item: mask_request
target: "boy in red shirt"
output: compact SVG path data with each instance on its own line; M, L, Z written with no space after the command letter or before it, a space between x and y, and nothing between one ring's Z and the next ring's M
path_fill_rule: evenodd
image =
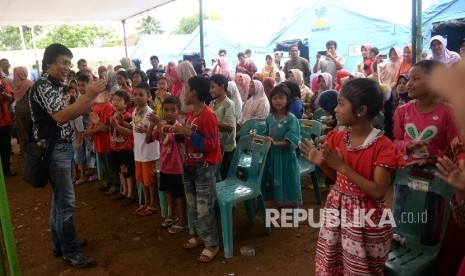
M9 106L14 102L13 92L9 84L5 79L1 79L0 82L0 152L1 160L3 168L3 174L7 177L14 176L17 174L10 171L10 164L11 142L11 128L12 122L10 117Z
M177 125L172 127L173 132L177 134L177 139L184 141L186 149L185 165L183 175L183 179L187 201L188 211L193 221L196 235L185 243L184 247L188 249L197 247L203 244L205 247L198 259L201 262L209 262L215 257L219 250L218 243L218 231L216 225L214 205L216 198L215 175L216 167L221 161L221 152L217 120L215 114L211 108L207 106L205 102L210 96L210 83L209 79L199 76L195 76L189 79L185 89L186 91L184 100L186 105L193 105L194 109L187 114L185 126Z
M115 170L115 163L111 156L110 135L110 119L114 112L113 106L109 101L109 99L104 99L100 96L96 98L96 102L94 105L90 114L90 118L92 125L86 132L85 136L93 138L94 150L97 155L98 161L98 165L102 170L107 180L99 189L105 192L106 195L113 195L119 191L119 178ZM110 91L108 88L106 91Z

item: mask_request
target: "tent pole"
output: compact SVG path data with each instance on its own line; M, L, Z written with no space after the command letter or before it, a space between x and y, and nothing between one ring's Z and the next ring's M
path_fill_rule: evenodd
M422 60L423 44L422 25L422 0L417 0L417 29L416 44L417 48L416 55L417 61Z
M39 66L39 62L37 56L37 46L34 26L31 26L32 44L33 44L34 54L35 56L37 69L38 75L39 76L41 75L40 70L41 72L41 68Z
M199 20L200 38L200 54L202 58L206 58L204 56L204 42L203 25L203 7L202 0L199 0Z
M127 48L126 34L125 21L126 20L122 20L123 28L124 45L125 49L125 57L128 57Z
M417 19L416 21L417 13L417 9L416 0L412 0L412 29L412 38L411 36L412 42L412 64L415 64L416 62L416 52L417 44L416 46L417 38Z

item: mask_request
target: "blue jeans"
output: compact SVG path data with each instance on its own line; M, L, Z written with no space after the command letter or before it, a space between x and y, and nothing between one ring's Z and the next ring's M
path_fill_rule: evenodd
M72 181L72 171L73 147L71 143L58 143L55 147L49 161L49 166L50 180L52 188L52 197L50 219L51 238L53 246L56 251L61 251L64 257L72 257L80 251L76 238L76 232L73 220L75 212L75 198L74 187Z
M188 213L194 227L195 234L202 238L206 247L213 247L219 245L217 227L214 208L216 200L216 176L215 178L216 166L211 165L205 168L202 164L197 166L184 166L183 179L185 189Z

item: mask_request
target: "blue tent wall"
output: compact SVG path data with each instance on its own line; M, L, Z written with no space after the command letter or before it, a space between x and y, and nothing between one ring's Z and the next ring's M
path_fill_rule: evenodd
M221 21L213 20L204 20L204 57L207 63L207 68L211 68L211 59L216 59L218 56L218 51L221 49L226 49L228 60L233 71L238 61L237 57L237 53L242 52L246 49L252 49L252 58L257 64L260 70L264 59L265 50L266 39L259 38L259 33L253 37L247 37L247 35L253 35L253 33L244 33L239 36L233 36L234 31L227 31L236 26L228 25ZM181 49L181 53L196 52L200 52L200 33L198 27L192 34L190 41Z
M423 21L422 30L424 42L424 50L429 50L429 43L431 36L431 29L433 24L435 23L447 21L455 19L461 19L465 18L465 0L439 0L423 12Z
M284 40L300 38L301 39L308 38L310 53L310 65L313 66L316 57L316 52L325 50L325 45L328 40L334 40L338 43L337 54L343 56L346 60L344 70L353 71L361 60L361 55L359 51L360 46L368 42L372 45L378 47L383 54L387 54L391 47L396 46L402 48L411 41L410 36L410 28L390 22L361 15L356 12L338 6L336 2L320 1L302 10L302 11L295 16L293 20L271 38L268 44L268 52L271 52L276 43Z

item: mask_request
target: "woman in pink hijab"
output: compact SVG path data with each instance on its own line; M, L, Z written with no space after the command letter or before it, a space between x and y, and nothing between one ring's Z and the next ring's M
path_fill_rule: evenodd
M250 82L249 89L249 93L251 97L248 99L243 109L241 117L238 122L240 126L248 120L253 119L265 119L267 115L269 115L270 110L270 106L268 98L266 97L263 85L259 80L254 80Z
M251 79L249 75L247 74L240 73L236 73L235 80L237 86L239 90L240 95L243 103L244 104L247 102L249 94L248 95L249 86Z
M15 111L18 140L21 151L23 154L26 150L27 143L31 141L33 137L32 129L32 125L31 112L28 98L29 92L32 86L32 81L28 79L28 72L26 67L17 67L13 70L14 94L14 98L16 102Z
M183 89L183 85L178 76L176 70L175 66L171 66L173 67L168 67L167 74L169 81L169 91L171 94L171 95L179 98L181 95Z
M401 64L403 59L403 52L400 48L396 47L392 47L389 52L389 62L377 64L377 69L378 79L377 81L381 84L385 84L391 87L391 85L394 81L394 79L395 75Z
M371 68L372 61L369 58L369 53L372 46L368 43L361 46L361 52L363 60L363 61L358 64L356 70L358 72L365 73L366 75L366 69Z
M213 70L213 74L220 74L224 76L229 79L230 75L230 65L228 59L225 57L219 57L215 66Z

